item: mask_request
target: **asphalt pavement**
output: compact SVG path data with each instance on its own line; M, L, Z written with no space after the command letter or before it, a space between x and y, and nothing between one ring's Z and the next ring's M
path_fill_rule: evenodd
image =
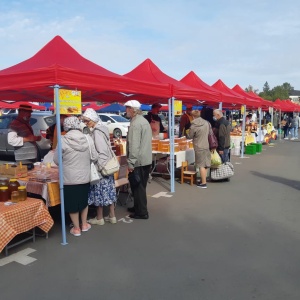
M10 250L10 255L6 257L0 253L0 293L2 300L28 299L68 299L77 300L102 299L155 300L162 299L239 300L257 299L272 300L300 300L300 217L300 181L299 177L300 157L300 141L276 141L272 146L263 146L263 153L243 158L232 156L232 162L235 168L235 175L230 182L208 182L208 189L203 189L176 182L175 193L169 193L169 181L160 177L154 178L147 188L149 212L150 216L149 220L130 220L125 206L117 206L116 214L119 221L116 225L108 224L102 226L94 225L91 230L78 237L71 236L67 231L67 245L62 245L61 226L58 207L50 210L55 220L54 228L50 231L48 240L39 236L35 243L28 242ZM126 200L126 195L122 194L122 200Z

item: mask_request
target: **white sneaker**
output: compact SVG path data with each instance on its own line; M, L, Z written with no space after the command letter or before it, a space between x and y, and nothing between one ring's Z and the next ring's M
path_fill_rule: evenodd
M297 138L292 137L294 138L291 138L291 140L295 140Z
M103 218L99 220L98 220L96 216L95 218L91 219L90 218L87 222L93 225L104 225L105 223Z
M117 221L116 217L111 217L113 218L109 218L109 222L112 224L116 224L117 222Z
M112 224L116 224L117 222L117 221L116 217L109 218L111 217L108 216L106 217L104 217L105 222L110 222Z
M284 137L284 140L288 140L287 136L285 139Z

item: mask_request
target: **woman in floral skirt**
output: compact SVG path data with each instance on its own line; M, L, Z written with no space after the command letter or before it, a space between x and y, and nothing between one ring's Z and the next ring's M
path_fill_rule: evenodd
M112 157L110 146L109 132L107 127L102 124L98 115L94 109L88 108L83 115L82 118L83 121L90 130L92 139L94 140L95 147L98 154L98 159L97 164L99 172L100 178L100 182L95 185L91 185L89 193L88 200L89 205L93 205L97 207L97 215L95 218L88 220L89 223L95 225L104 225L105 221L103 217L103 207L108 205L109 209L109 217L105 219L113 224L117 223L114 210L116 201L117 200L115 184L113 175L103 176L100 171L105 165Z

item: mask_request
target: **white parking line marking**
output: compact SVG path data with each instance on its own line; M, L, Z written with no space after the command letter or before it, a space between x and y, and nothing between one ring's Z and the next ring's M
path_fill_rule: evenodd
M2 259L0 259L0 267L12 262L16 262L21 264L23 265L27 265L37 260L38 259L36 259L29 256L27 255L36 251L36 250L31 248L27 248L9 256Z
M167 192L160 192L151 196L154 198L165 197L173 197L173 195L168 195Z
M117 221L119 222L123 222L128 224L133 222L133 221L130 217L129 219L129 215L127 216L124 217L126 218L122 218ZM124 219L127 218L128 218L128 220Z

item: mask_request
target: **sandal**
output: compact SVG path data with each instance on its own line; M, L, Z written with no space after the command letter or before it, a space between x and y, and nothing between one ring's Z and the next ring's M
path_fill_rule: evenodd
M80 229L76 229L73 227L70 231L71 234L77 237L80 236L81 236L81 232Z
M81 228L82 232L86 232L91 229L91 225L87 223L88 224L84 226L83 224L82 226L82 230Z

